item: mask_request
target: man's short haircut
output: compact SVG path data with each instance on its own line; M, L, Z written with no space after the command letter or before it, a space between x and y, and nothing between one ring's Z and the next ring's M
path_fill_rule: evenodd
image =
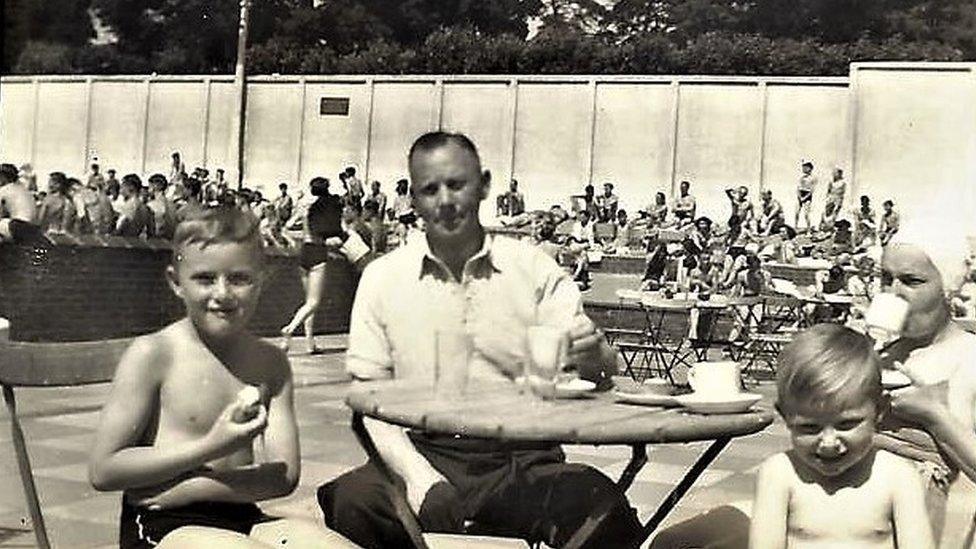
M892 200L885 200L883 203L884 206L894 206L894 204Z
M346 168L345 172L348 178L349 177L355 176L356 172L356 168L351 166L350 166Z
M837 411L849 406L859 406L868 401L880 404L882 397L880 369L880 360L869 338L849 328L834 323L826 323L816 325L799 334L783 350L778 359L777 378L778 401L777 406L783 415L806 412L826 412Z
M608 188L613 189L614 187L613 183L609 182L606 182L602 185L606 188Z
M15 165L8 163L0 164L0 180L1 180L7 183L12 183L17 181L19 177L19 173L17 168Z
M123 177L121 184L124 187L129 187L137 190L142 188L142 182L138 175L134 174L128 174Z
M801 167L808 167L813 168L814 166L812 162L806 161L801 164Z
M416 154L423 152L427 152L438 149L452 143L471 153L477 161L480 167L481 163L480 156L474 143L465 135L461 133L452 133L441 131L434 131L422 135L415 140L409 151L408 158L408 162L412 160Z
M283 191L287 190L288 186L286 183L280 183L278 187L280 191L281 190Z
M96 172L99 168L99 164L97 163L92 163L91 165L91 169Z
M148 179L148 183L151 188L159 188L164 189L168 186L168 182L165 176L158 173L156 173L151 175Z
M713 222L709 217L705 216L700 216L695 222L696 226L698 224L704 223L706 226L711 227L713 223Z
M195 198L199 198L202 189L202 185L201 180L191 177L184 180L184 186L188 193Z
M322 177L314 177L310 182L310 193L314 196L323 196L328 194L329 184L329 179Z
M108 174L113 175L117 173L115 169L109 168L107 171Z
M233 206L219 206L210 208L193 209L187 218L176 227L173 238L173 262L177 265L182 259L182 252L188 245L198 245L202 248L215 244L235 243L252 245L262 258L263 242L259 230L259 222L256 216L248 214Z

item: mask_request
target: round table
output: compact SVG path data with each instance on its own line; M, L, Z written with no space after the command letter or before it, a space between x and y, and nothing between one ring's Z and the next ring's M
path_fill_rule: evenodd
M558 443L604 445L609 444L632 446L632 458L617 483L624 491L647 461L646 444L684 442L713 441L675 487L644 527L642 541L646 540L731 439L759 432L773 422L773 412L759 406L748 413L721 415L700 415L673 408L651 407L617 403L611 393L590 394L589 398L543 401L515 383L492 383L479 385L473 381L463 399L435 399L432 385L400 381L376 381L356 387L348 394L346 402L355 412L393 424L437 434L512 441L543 441ZM580 547L610 509L608 501L595 505L591 520L574 535L567 547ZM363 444L369 450L371 442Z

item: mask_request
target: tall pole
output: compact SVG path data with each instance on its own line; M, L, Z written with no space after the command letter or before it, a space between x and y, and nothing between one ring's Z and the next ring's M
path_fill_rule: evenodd
M244 167L243 156L244 145L246 106L246 54L250 0L240 0L239 32L238 36L237 53L234 84L235 88L236 106L235 114L232 121L232 129L230 138L229 159L232 164L234 174L231 178L236 179L238 190L242 187Z

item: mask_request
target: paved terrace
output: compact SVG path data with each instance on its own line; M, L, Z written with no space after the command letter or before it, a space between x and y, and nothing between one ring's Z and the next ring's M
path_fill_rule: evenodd
M86 459L101 405L108 392L107 384L69 389L18 389L18 399L41 501L54 547L72 548L113 547L117 533L120 493L96 493L87 482ZM297 416L301 435L302 475L300 486L291 496L262 504L266 512L321 520L315 497L316 486L366 461L349 427L350 413L342 401L349 384L343 370L344 337L319 338L332 352L316 358L306 355L302 338L294 338L291 360L295 371ZM733 441L700 479L665 524L669 524L724 503L751 500L756 467L767 456L788 446L788 435L779 419L766 432ZM648 466L639 474L627 494L645 521L678 479L704 448L704 444L650 446ZM8 418L3 414L0 427L0 548L35 546L10 441ZM568 460L591 464L616 479L630 458L628 447L567 446ZM585 297L612 300L616 287L631 287L635 278L616 275L597 275L596 285ZM775 388L767 381L756 389L765 395L763 405L770 406Z

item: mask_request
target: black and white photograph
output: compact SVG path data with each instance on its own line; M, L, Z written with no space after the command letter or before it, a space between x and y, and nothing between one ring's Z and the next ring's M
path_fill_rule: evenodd
M5 0L0 79L0 549L256 549L273 547L339 549L774 549L821 548L976 549L976 0Z

